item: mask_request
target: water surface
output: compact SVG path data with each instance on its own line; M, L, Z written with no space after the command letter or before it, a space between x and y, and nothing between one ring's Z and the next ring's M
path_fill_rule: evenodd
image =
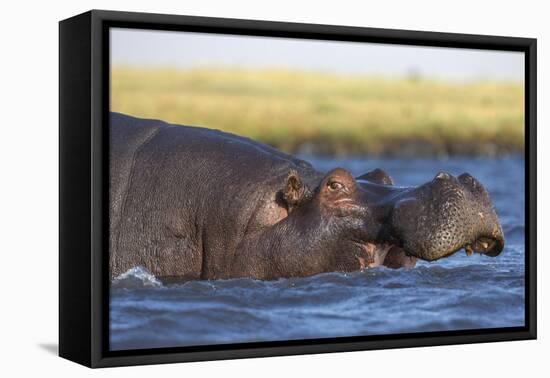
M378 167L385 169L398 185L418 185L432 179L437 171L444 170L456 175L467 171L481 181L489 192L501 221L506 241L505 250L496 258L474 254L468 257L461 251L449 258L430 263L421 261L411 270L393 270L382 267L350 274L328 273L305 278L264 281L245 279L210 281L197 281L164 285L139 267L114 282L111 289L110 312L110 348L114 350L329 337L524 326L524 161L520 156L495 159L480 158L422 159L329 159L304 157L320 170L327 171L338 166L346 168L356 175Z

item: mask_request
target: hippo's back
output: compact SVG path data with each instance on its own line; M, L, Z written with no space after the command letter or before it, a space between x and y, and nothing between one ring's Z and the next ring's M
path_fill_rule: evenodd
M139 119L112 112L110 130L110 234L111 275L117 275L136 265L144 265L156 275L167 276L179 276L186 275L190 278L201 278L207 272L221 272L229 263L236 246L250 227L250 220L261 202L275 193L277 185L282 185L290 169L299 170L305 178L318 175L308 163L252 140L216 130L195 127L170 125L161 121Z
M164 124L160 121L145 120L131 117L117 113L111 113L110 124L110 199L111 217L120 215L120 209L124 193L128 186L130 176L135 158L140 146L142 146L155 136Z

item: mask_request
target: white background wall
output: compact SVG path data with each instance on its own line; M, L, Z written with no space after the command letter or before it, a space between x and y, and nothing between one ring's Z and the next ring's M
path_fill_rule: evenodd
M352 376L462 377L469 376L512 377L548 375L549 370L548 286L550 273L543 239L548 233L546 217L540 215L550 211L550 202L542 196L549 183L548 166L550 162L548 120L550 66L548 14L543 1L415 1L356 1L307 2L274 0L268 2L239 0L221 1L200 0L172 1L126 1L85 0L69 2L3 2L0 40L0 89L2 96L0 119L0 161L2 178L0 182L0 236L0 375L6 377L43 375L50 376L116 376L151 377L177 376L192 377L219 376L227 377ZM347 353L111 369L92 371L57 357L55 353L57 340L58 156L58 21L92 8L317 23L438 31L536 37L539 41L538 101L539 165L539 251L539 341L532 341Z

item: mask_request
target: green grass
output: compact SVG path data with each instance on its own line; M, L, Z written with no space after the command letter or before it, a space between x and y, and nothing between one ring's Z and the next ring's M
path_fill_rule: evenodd
M187 70L114 67L111 73L111 110L141 117L162 119L168 122L219 129L255 139L289 152L308 146L316 152L335 154L468 154L489 155L523 150L524 96L523 84L485 81L464 83L408 78L397 79L363 76L350 76L282 70L256 70L208 68Z

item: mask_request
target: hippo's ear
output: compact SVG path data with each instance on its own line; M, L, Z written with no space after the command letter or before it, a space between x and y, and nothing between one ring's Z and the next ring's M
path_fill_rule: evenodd
M393 180L384 170L377 168L362 175L356 178L358 180L364 180L369 181L376 184L387 185L394 185L394 181Z
M297 171L291 170L286 180L285 186L282 192L282 198L286 205L289 212L291 211L302 203L310 196L310 191L308 187L301 180L299 176Z

